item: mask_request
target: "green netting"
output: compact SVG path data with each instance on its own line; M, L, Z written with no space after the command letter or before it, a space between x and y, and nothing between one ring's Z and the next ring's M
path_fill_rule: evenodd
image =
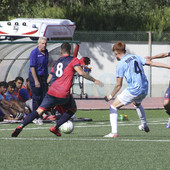
M135 41L137 42L146 41L144 42L148 41L148 32L135 32L137 31L131 32L109 32L93 31L89 32L91 31L85 32L87 31L76 31L74 35L74 40L76 41L93 42L104 42L121 41ZM170 32L153 32L152 35L152 41L159 42L169 42L170 40Z

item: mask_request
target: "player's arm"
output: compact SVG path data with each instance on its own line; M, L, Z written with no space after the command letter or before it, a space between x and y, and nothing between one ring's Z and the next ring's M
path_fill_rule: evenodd
M82 66L75 66L74 68L77 73L84 78L91 81L100 86L103 86L103 83L101 81L97 80L88 74L89 73L84 72L84 70L80 67Z
M145 58L150 60L154 59L163 58L170 56L170 52L168 53L161 53L154 56L148 57L150 56L146 56Z
M3 107L7 109L12 107L13 105L13 104L9 102L5 99L1 99L0 102L1 103Z
M39 83L37 75L35 69L35 67L30 67L31 69L32 75L35 82L35 87L40 87L40 83Z
M144 64L151 66L165 68L170 69L170 66L159 62L154 62L150 60L146 60L146 63Z
M123 81L123 78L117 77L117 82L112 92L109 96L105 96L104 100L105 99L107 101L111 100L119 91L121 89Z
M48 76L47 80L47 84L49 84L51 80L53 75L50 73Z

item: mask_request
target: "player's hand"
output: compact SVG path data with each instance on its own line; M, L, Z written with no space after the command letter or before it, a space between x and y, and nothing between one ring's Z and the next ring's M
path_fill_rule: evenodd
M107 97L109 96L105 96L104 99L107 103L110 99L110 98Z
M105 86L104 85L101 81L97 80L96 79L94 83L100 86L101 87Z
M35 87L39 88L40 86L40 85L39 81L35 81Z
M151 57L147 56L143 57L148 60L151 60Z

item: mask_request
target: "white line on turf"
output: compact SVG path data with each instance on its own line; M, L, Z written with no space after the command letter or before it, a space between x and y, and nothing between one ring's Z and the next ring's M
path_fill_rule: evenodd
M85 124L87 125L75 125L75 128L80 127L78 128L82 128L86 127L84 128L99 127L105 127L110 126L110 124L106 124L100 125L102 124L98 125L91 125ZM137 122L135 123L133 122L128 124L124 123L118 124L118 126L137 126L141 123ZM47 127L43 127L29 128L28 129L27 127L23 129L26 130L38 130L49 129L51 126ZM162 125L160 124L165 124L167 123L155 122L150 122L149 125L153 124L157 124ZM0 131L11 131L15 129L13 129L0 129Z
M66 138L58 137L56 138L0 138L0 140L16 140L25 141L25 140L29 141L27 140L32 141L111 141L113 140L114 142L114 138L107 138L99 139L101 138L96 139L86 138ZM158 140L154 139L156 140L150 139L152 140L144 139L122 139L116 138L115 142L116 141L127 142L170 142L170 140Z

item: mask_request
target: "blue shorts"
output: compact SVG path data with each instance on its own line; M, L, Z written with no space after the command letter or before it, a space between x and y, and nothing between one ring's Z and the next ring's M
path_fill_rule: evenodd
M40 106L38 107L41 108L43 110L47 110L52 108L56 106L56 105L60 105L64 107L63 108L66 110L68 110L72 108L75 109L73 108L77 108L74 98L73 98L71 94L69 98L57 98L53 96L46 94Z

